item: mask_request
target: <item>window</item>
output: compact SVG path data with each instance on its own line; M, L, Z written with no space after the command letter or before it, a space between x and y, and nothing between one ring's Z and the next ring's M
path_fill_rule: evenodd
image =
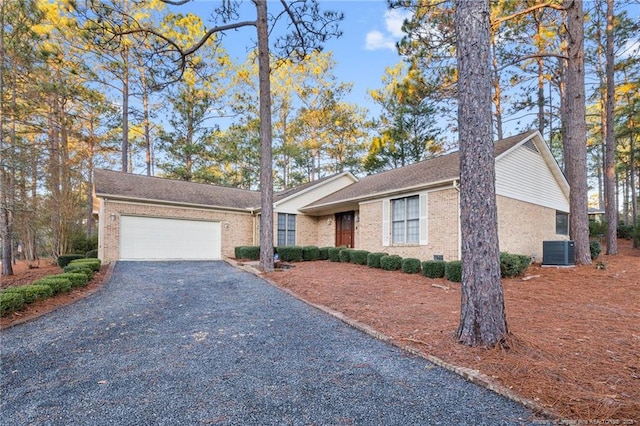
M569 235L569 214L564 212L556 211L556 234L561 235Z
M295 245L296 218L296 214L278 213L277 244L279 246L290 246Z
M418 244L420 235L420 209L419 196L415 196L398 199L391 201L392 215L392 244Z

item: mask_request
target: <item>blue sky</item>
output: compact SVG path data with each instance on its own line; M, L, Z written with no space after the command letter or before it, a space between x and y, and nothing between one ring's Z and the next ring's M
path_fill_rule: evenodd
M341 81L354 83L353 89L348 101L370 109L370 116L378 116L379 108L373 103L368 95L368 91L382 87L381 79L387 67L396 65L401 59L395 48L395 44L402 36L400 29L405 15L396 11L388 11L386 0L320 0L321 10L343 11L345 17L339 26L343 33L342 37L328 41L325 46L325 51L332 51L336 62L335 76ZM247 50L253 47L255 42L255 29L248 27L229 33L225 37L223 44L228 53L238 62L244 61ZM198 14L210 25L207 20L213 8L221 2L212 0L197 0L174 10L181 12L192 12ZM247 0L245 5L247 14L245 19L254 19L255 9ZM276 7L279 11L279 2L273 4L274 12Z

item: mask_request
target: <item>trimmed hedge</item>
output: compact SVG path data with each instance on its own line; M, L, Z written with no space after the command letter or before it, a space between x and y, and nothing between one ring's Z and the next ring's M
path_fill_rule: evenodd
M306 246L302 248L302 259L306 261L312 261L319 260L320 256L320 251L318 247L314 246Z
M349 254L350 254L350 262L354 264L362 265L366 265L367 263L367 257L369 253L368 251L364 250L351 250Z
M343 248L331 247L329 248L328 249L328 259L333 262L339 262L340 258L339 254L342 249Z
M94 273L93 269L92 269L86 265L80 264L76 264L74 265L67 265L63 270L64 273L84 273L87 277L88 280L92 280Z
M63 268L68 265L71 261L85 258L85 256L81 254L65 254L67 255L62 255L58 256L57 262L59 267Z
M432 260L428 261L422 262L422 273L425 277L432 278L440 278L444 277L445 273L446 262L441 260Z
M66 278L70 280L72 288L74 288L86 286L89 280L88 276L84 273L80 272L69 272L65 273L51 276L51 278Z
M401 256L397 255L385 255L380 258L380 264L382 269L389 271L393 271L400 270L402 266L402 260Z
M445 269L445 278L450 281L455 282L461 282L462 276L462 262L458 260L454 261L446 262Z
M341 248L339 252L339 261L342 262L346 263L350 262L351 255L352 249L346 248Z
M33 282L33 284L40 285L46 285L50 287L53 291L53 295L55 295L71 291L72 287L71 281L67 278L45 277L40 279Z
M279 256L280 260L287 262L297 262L303 260L303 248L299 246L280 246L275 248L275 250Z
M43 300L49 298L54 294L52 288L46 285L30 284L32 285L26 285L15 287L11 287L4 290L6 292L12 292L20 294L23 298L25 304L32 303L39 300Z
M329 251L330 247L320 247L319 250L319 260L328 260L329 258Z
M24 299L21 293L17 292L9 291L4 291L0 293L0 316L6 316L19 310L24 307L25 303Z
M523 275L531 263L531 257L524 255L512 254L504 252L500 252L500 262L501 276L504 278L510 278Z
M85 256L87 258L98 258L98 249L94 249L88 251Z
M421 263L419 259L415 258L403 258L401 264L401 268L402 272L410 274L416 274L420 272L421 268Z
M234 248L234 255L236 259L240 259L259 260L260 256L260 246L239 246Z
M82 259L73 260L66 266L73 265L85 265L91 269L95 272L99 271L101 267L101 261L98 259L87 259L86 258Z
M369 253L367 256L367 266L371 267L372 268L381 268L380 261L381 257L386 256L387 256L387 253L375 252L373 253Z
M602 246L599 240L590 240L589 246L591 259L594 260L598 258L602 251Z

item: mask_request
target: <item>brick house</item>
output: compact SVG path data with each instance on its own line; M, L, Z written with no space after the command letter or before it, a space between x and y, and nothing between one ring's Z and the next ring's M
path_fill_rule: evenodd
M436 257L451 260L460 258L459 189L459 153L455 152L432 159L359 179L346 172L318 180L274 195L274 245L346 246L427 260ZM258 192L100 170L95 171L94 210L99 219L99 257L104 261L123 259L216 259L232 256L235 245L258 245L260 196ZM542 254L542 240L568 239L569 185L539 132L531 131L495 143L497 197L500 251L531 255L540 261Z

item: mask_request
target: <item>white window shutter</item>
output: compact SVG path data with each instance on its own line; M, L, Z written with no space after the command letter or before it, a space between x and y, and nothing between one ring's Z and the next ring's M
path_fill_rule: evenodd
M382 246L389 246L390 244L390 200L386 199L382 201Z
M419 245L428 245L428 193L423 193L419 195L419 206L420 210L419 223Z

